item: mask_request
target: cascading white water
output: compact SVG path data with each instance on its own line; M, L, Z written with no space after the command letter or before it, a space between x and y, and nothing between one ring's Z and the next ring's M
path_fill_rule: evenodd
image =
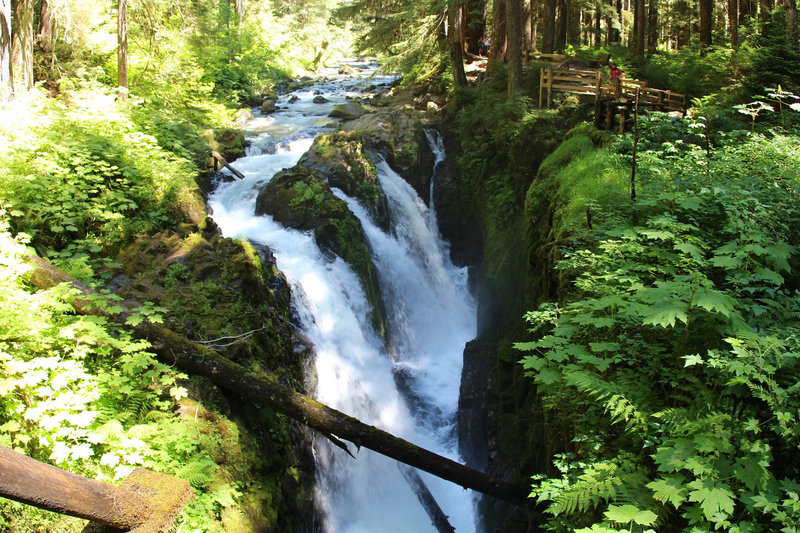
M411 187L384 162L378 164L380 186L389 201L392 230L387 235L356 201L337 191L360 220L367 235L382 288L387 317L388 342L384 343L370 326L367 301L355 274L342 260L325 259L311 235L282 227L270 218L253 215L257 190L279 170L293 165L308 148L333 104L343 101L354 81L319 86L330 105L310 104L314 90L303 91L287 110L250 121L254 147L247 156L233 163L247 179L220 185L209 200L213 217L225 235L245 238L270 246L290 284L301 329L315 344L316 397L322 402L440 454L457 459L455 421L464 344L476 335L475 308L467 288L465 272L453 266L429 210ZM323 515L323 530L327 533L420 532L436 530L396 462L368 450L354 451L356 460L321 440L315 448L319 467L316 496ZM426 484L458 533L475 531L472 492L421 472ZM260 153L259 146L276 153Z

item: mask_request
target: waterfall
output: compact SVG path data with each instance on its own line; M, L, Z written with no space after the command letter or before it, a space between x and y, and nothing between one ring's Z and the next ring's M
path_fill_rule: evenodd
M387 342L379 338L370 324L367 300L355 274L341 259L325 258L310 234L284 228L267 216L254 216L256 191L279 170L293 165L311 144L314 135L323 130L330 107L309 106L312 89L296 94L301 98L281 112L265 117L258 116L249 124L255 150L233 163L247 178L218 186L209 201L213 217L225 236L244 238L270 246L292 289L293 306L301 329L315 345L314 370L315 396L324 403L442 455L457 459L456 414L464 344L476 335L475 306L467 288L466 272L452 265L430 210L409 185L384 162L378 163L379 184L390 205L391 232L385 233L357 201L336 190L362 223L370 245L382 290L387 318ZM396 462L371 451L351 448L355 460L320 437L314 447L319 471L315 496L322 515L322 531L327 533L420 532L437 530ZM473 493L422 472L421 477L458 532L475 532ZM332 105L344 101L351 87L348 80L320 87ZM439 159L445 155L432 145Z

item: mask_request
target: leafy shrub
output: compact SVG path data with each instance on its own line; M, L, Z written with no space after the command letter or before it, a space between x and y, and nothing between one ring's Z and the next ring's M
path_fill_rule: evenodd
M800 472L798 464L800 349L800 306L796 291L796 248L791 244L800 227L798 139L791 137L725 133L708 150L701 135L691 140L692 123L667 123L664 130L652 123L639 166L642 183L634 217L599 221L593 234L564 247L559 269L572 283L561 304L545 304L527 315L534 340L515 345L529 353L521 361L563 431L575 435L571 448L555 458L560 476L536 476L531 496L548 505L549 530L592 532L625 531L793 531L800 526ZM599 154L584 155L588 168ZM564 181L560 187L575 188L575 182Z

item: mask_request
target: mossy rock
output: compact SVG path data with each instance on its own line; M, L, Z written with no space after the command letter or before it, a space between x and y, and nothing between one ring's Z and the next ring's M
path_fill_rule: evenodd
M360 137L366 150L380 153L394 170L411 184L422 198L426 198L435 159L426 139L420 113L412 109L385 108L373 113L369 113L344 124L341 128L346 132L356 132Z
M243 131L235 128L220 128L204 130L200 135L208 147L218 152L229 161L234 160L245 155L245 151L247 144Z
M372 322L381 336L385 333L384 309L380 294L377 274L371 259L371 255L361 223L350 210L346 203L334 195L327 181L318 173L298 162L295 167L278 172L259 192L256 201L256 215L270 215L277 221L290 228L313 231L315 239L323 253L338 256L350 265L358 276L372 310Z
M273 98L268 98L262 102L260 107L261 113L265 115L273 113L277 110L277 100Z
M373 161L367 153L360 135L354 132L337 131L331 134L324 134L316 137L312 146L300 159L299 165L312 170L317 175L327 181L330 187L340 188L346 195L357 199L369 210L376 221L382 225L388 224L388 216L385 199L382 198L378 184L377 170Z
M329 114L330 117L335 118L339 118L345 121L354 120L367 113L367 109L358 103L350 102L346 102L348 103L336 105Z
M256 250L251 244L213 235L208 237L198 233L183 235L172 232L163 232L153 236L140 238L119 254L120 269L112 273L112 288L123 298L141 302L150 301L167 308L165 319L167 326L191 339L200 340L234 336L234 341L221 349L223 355L254 368L261 366L271 368L280 366L291 368L300 376L300 365L292 356L293 332L289 322L290 311L288 286L267 249Z

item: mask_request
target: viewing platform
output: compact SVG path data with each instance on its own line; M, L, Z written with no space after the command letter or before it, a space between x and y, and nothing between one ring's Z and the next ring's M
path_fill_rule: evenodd
M541 67L540 75L539 108L551 108L553 93L565 93L578 95L593 102L596 110L595 121L597 127L610 130L614 128L617 113L619 114L618 123L620 132L625 131L625 121L629 113L635 109L638 100L638 108L685 115L689 102L687 95L665 90L648 87L646 81L621 77L618 89L598 68L577 69L558 66ZM557 56L551 53L548 58Z

